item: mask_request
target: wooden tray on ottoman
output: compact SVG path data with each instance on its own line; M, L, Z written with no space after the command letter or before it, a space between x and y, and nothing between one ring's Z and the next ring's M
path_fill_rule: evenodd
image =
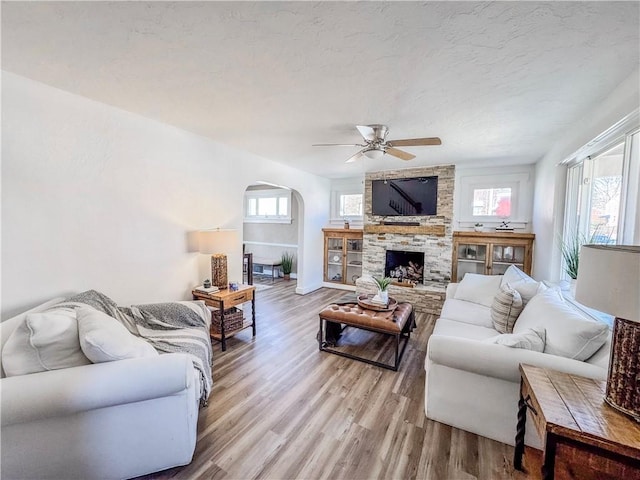
M230 332L242 328L244 319L243 311L236 308L236 307L232 307L224 311L225 332ZM221 314L219 310L214 310L212 314L211 332L217 334L221 334Z

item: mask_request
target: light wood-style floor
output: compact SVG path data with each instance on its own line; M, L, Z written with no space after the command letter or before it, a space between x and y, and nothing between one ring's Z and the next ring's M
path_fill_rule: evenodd
M221 352L220 343L214 342L213 390L207 407L200 411L196 451L192 464L143 477L147 479L442 479L537 479L540 458L535 451L527 449L525 460L530 462L532 475L514 471L512 465L512 447L426 419L424 411L424 363L427 341L433 327L434 317L422 314L417 316L418 327L412 335L399 371L395 372L319 351L316 339L319 309L350 292L325 288L304 296L294 294L295 282L279 280L269 289L256 291L257 336L253 339L249 328L228 341L227 352Z

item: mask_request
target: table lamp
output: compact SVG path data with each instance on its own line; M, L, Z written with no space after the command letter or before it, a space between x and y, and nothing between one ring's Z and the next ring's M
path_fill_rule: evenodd
M605 400L608 404L640 421L640 246L584 245L580 250L578 274L575 299L584 305L615 316Z
M199 252L205 254L211 254L211 273L212 285L216 286L221 289L228 288L227 265L227 258L226 253L234 251L237 246L238 239L236 230L214 229L216 230L207 230L199 231Z

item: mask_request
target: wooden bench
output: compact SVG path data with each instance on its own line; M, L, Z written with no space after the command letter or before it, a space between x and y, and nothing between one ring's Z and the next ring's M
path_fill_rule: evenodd
M276 279L275 274L277 268L278 271L278 276L281 269L282 263L282 259L272 259L261 257L253 257L253 265L258 266L267 267L271 267L272 282Z
M350 358L381 367L397 371L408 342L411 331L415 326L415 321L413 309L411 303L400 303L394 311L376 311L363 308L356 303L349 302L340 304L336 303L324 308L319 314L319 320L320 328L318 336L319 350ZM341 324L383 334L394 337L395 341L395 361L392 365L357 356L331 348L331 343L337 343L337 337L333 342L325 338L324 325L326 323L328 331L332 324ZM402 350L400 350L400 338L404 338Z

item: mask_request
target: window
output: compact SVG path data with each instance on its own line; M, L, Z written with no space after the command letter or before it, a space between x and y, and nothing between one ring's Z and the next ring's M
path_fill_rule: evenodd
M340 194L339 197L339 213L340 217L347 217L362 216L363 212L363 194Z
M348 221L353 225L362 225L364 216L364 182L362 178L351 178L335 179L331 182L330 217L330 223L333 225L342 225L344 221Z
M509 187L505 188L488 188L474 189L473 194L473 216L488 216L509 217L511 214L511 195L512 189Z
M508 222L510 226L516 229L526 229L531 217L533 197L533 180L536 168L531 165L517 165L497 168L493 167L481 168L477 167L456 169L456 190L459 194L454 201L455 214L458 228L472 228L476 223L480 223L490 228L499 226L503 221Z
M291 202L291 191L283 189L265 189L263 190L248 190L245 194L245 222L280 223L291 223L291 218L290 206Z
M640 205L640 132L637 127L638 117L636 112L620 122L574 154L567 163L567 177L563 234L562 240L565 244L569 242L607 244L637 244L640 240L640 216L638 212Z

